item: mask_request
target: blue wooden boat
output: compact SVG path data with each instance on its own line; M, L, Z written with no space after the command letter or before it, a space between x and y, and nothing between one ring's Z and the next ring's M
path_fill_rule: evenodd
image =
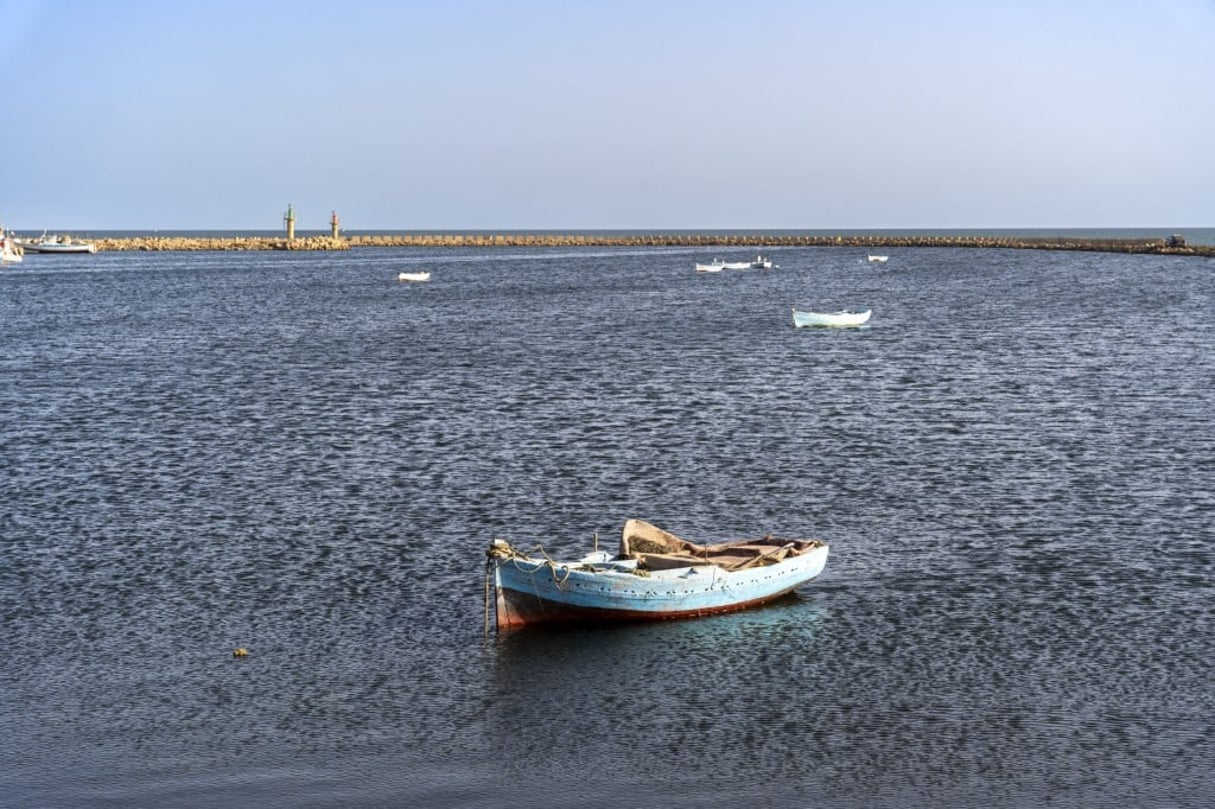
M618 554L597 551L573 562L554 561L539 550L533 557L502 540L494 540L487 553L493 577L496 625L501 630L541 623L635 621L687 618L741 610L769 602L816 578L825 569L829 546L820 540L767 537L706 545L691 543L641 520L629 519L624 525Z

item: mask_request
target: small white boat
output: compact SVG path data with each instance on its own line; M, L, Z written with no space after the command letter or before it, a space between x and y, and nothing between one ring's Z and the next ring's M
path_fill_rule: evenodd
M868 261L871 263L885 263L888 259L888 255L868 255Z
M0 265L19 263L23 261L23 255L22 248L16 244L14 239L10 234L6 234L1 226L0 229Z
M771 261L760 256L754 261L732 262L728 262L718 259L714 259L711 263L707 264L697 263L695 266L697 272L719 272L727 270L768 269L772 267Z
M870 319L871 310L867 309L859 312L849 311L825 312L799 311L794 307L793 312L794 327L853 327L862 325Z
M57 235L49 236L44 232L42 236L35 240L26 240L23 244L25 251L42 254L93 254L97 252L95 244L87 242L78 242L73 240L71 236Z
M430 280L431 272L417 272L413 273L405 272L400 272L397 281L404 282L425 282Z
M721 272L725 270L743 270L751 268L751 262L726 262L719 259L714 259L711 263L707 264L697 263L695 266L697 272L708 272L712 273Z

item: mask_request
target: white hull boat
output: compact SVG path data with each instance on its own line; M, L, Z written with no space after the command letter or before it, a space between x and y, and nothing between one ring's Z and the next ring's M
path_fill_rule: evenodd
M49 236L44 233L38 240L27 240L24 244L25 251L42 254L93 254L98 251L94 243L74 241L71 236Z
M721 272L725 270L743 270L751 268L751 262L726 262L716 259L707 264L697 263L695 266L697 272L708 272L712 273Z
M414 273L402 272L398 275L398 281L403 282L425 282L430 280L431 272L418 272Z
M732 262L726 262L716 258L709 264L697 263L695 267L697 272L715 273L727 270L771 269L773 265L771 260L760 255L754 261Z
M853 327L862 325L870 319L871 310L864 310L859 312L849 311L825 312L801 311L793 308L793 319L795 327Z
M868 255L868 261L871 263L884 263L888 260L888 256L884 255Z
M2 228L0 228L0 265L19 263L23 261L22 248L16 245L14 240L11 235L5 234Z

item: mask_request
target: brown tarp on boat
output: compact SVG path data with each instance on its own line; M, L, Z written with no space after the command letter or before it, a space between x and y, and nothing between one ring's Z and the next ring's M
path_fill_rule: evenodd
M728 569L738 569L758 564L772 564L790 556L796 556L820 544L819 540L788 540L767 536L760 539L744 540L707 545L701 545L681 538L642 520L630 519L625 522L620 543L620 558L636 558L641 566L654 570L701 564L714 564Z

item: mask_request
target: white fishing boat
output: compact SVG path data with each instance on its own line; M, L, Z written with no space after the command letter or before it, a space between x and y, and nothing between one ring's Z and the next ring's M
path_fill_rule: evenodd
M93 254L97 252L96 245L90 242L79 242L67 235L54 235L48 236L45 232L37 239L25 241L23 247L28 252L43 254Z
M773 265L771 260L759 255L754 261L727 262L716 258L709 264L699 263L695 265L697 272L720 272L727 270L770 269Z
M862 325L870 319L871 310L826 312L800 311L793 308L793 319L795 327L853 327Z
M401 272L398 276L397 280L401 282L425 282L430 280L431 274L430 272Z
M871 255L873 254L867 256L869 263L885 263L888 259L888 255Z
M501 630L542 623L571 622L651 621L697 617L746 609L772 601L821 575L829 553L828 543L813 539L781 539L771 536L706 545L689 542L641 520L630 519L625 522L618 554L598 550L574 562L553 561L540 549L532 556L499 539L492 542L487 554L493 585L497 628Z
M726 262L719 259L715 259L710 263L706 264L698 263L695 266L697 272L720 272L726 270L743 270L751 268L751 262Z
M13 264L22 262L23 258L23 248L17 244L11 234L6 233L0 226L0 265Z

